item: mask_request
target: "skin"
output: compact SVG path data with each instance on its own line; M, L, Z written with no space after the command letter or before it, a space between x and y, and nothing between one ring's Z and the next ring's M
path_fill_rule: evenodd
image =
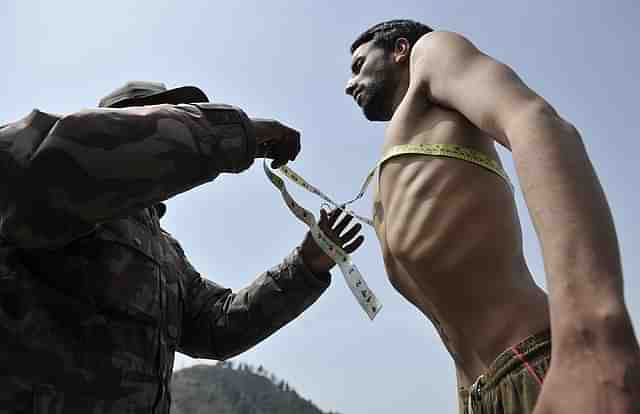
M482 53L466 39L456 33L436 32L424 36L411 48L406 38L396 39L393 50L387 53L371 41L360 46L352 55L352 76L346 87L369 120L388 121L382 151L399 144L452 143L479 150L497 160L494 141L511 149L528 208L542 245L549 296L534 283L523 256L521 231L512 193L498 176L464 161L423 156L405 156L392 159L383 166L374 203L374 219L389 279L398 291L432 320L455 363L460 385L468 387L502 351L530 335L549 327L553 330L552 362L536 406L536 414L575 412L588 413L638 413L640 397L640 354L623 298L621 265L615 233L606 199L575 128L559 116L553 108L526 85L511 69Z
M256 137L256 158L260 158L264 157L272 159L271 167L275 169L295 159L300 151L300 133L296 130L285 125L276 120L272 119L252 118L251 121Z
M256 138L257 149L255 157L272 159L271 168L277 168L295 159L300 151L300 132L272 119L251 118ZM359 234L362 227L359 223L348 227L354 217L346 214L342 215L340 210L334 210L329 213L321 209L318 224L320 228L334 243L342 248L346 253L351 254L361 246L365 238ZM311 272L315 274L321 274L329 271L335 264L334 260L325 254L312 237L311 232L307 232L300 248L301 255L303 260Z
M320 214L319 227L333 242L343 248L346 253L350 254L360 247L364 241L364 236L358 235L362 227L359 223L347 228L354 217L346 214L342 215L340 210L334 210L328 213L322 208ZM301 246L301 254L304 262L314 274L319 274L329 271L335 264L334 260L325 254L315 241L308 231Z

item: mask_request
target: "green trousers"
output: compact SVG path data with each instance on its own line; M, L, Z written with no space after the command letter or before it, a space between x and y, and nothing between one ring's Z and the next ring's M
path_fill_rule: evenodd
M479 378L470 389L460 387L459 392L460 414L527 414L532 413L546 373L549 367L551 351L551 342L550 333L546 331L529 337L501 353L491 365L486 373Z

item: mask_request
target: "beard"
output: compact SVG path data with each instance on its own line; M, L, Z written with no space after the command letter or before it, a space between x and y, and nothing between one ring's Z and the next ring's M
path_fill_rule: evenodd
M378 79L371 82L369 86L363 91L364 95L364 99L361 106L366 119L370 121L389 121L393 114L390 107L392 94L389 90L389 86L390 82L386 82L382 79Z

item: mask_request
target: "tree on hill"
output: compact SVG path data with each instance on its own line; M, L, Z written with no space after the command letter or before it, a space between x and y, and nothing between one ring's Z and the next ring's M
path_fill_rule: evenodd
M216 365L199 365L174 372L172 380L172 414L334 414L338 413L324 412L317 407L309 400L303 398L288 384L260 366L256 368L244 363L236 364L229 362L223 362Z

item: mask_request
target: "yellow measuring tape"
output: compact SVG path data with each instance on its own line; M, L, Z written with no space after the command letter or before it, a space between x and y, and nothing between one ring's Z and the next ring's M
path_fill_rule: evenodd
M380 167L387 161L392 158L403 155L424 155L436 157L445 157L463 160L480 166L496 174L505 180L512 189L512 185L508 176L501 167L499 163L479 151L465 147L453 144L406 144L391 147L383 156L381 160L373 167L366 177L356 197L342 204L345 208L364 196L372 178ZM354 217L367 224L373 226L373 220L354 215Z
M385 153L383 157L369 173L365 179L357 196L351 200L341 204L335 202L323 192L309 183L300 175L287 166L282 166L278 169L286 177L309 192L317 195L325 201L366 224L373 226L373 220L356 214L346 206L360 199L364 195L371 180L378 168L391 158L402 155L426 155L430 156L455 158L476 164L498 175L511 185L509 178L498 163L479 151L453 144L409 144L395 146ZM348 285L356 299L370 319L374 319L383 306L374 293L370 290L356 266L352 262L350 256L328 238L319 227L312 213L302 207L291 197L282 179L269 169L265 160L263 166L265 173L274 186L280 191L287 206L295 216L309 227L312 235L324 252L338 264Z
M497 161L476 150L458 145L452 144L407 144L403 145L398 145L390 148L385 154L374 169L374 171L386 161L397 156L414 154L419 155L425 155L437 157L446 157L460 159L480 166L498 175L511 185L508 176Z

